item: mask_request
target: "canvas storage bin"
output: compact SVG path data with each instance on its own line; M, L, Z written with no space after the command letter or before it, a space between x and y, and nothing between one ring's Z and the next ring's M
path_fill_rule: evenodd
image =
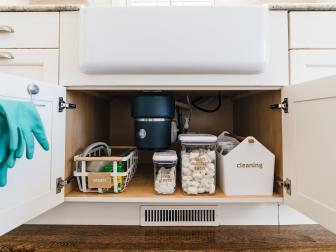
M226 195L256 195L271 196L273 193L274 170L275 158L274 154L253 137L249 136L229 152L225 156L217 152L217 183Z

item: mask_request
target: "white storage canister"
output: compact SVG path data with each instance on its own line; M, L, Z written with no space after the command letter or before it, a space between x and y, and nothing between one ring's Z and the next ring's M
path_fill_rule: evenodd
M216 147L217 137L213 135L209 134L182 134L178 136L182 146L181 155L181 178L182 188L185 193L190 194L200 194L204 193L213 194L215 193L216 185Z
M176 152L172 150L161 152L155 152L153 156L154 172L154 189L156 193L161 194L172 194L175 192L176 184L176 172L177 160L177 156Z

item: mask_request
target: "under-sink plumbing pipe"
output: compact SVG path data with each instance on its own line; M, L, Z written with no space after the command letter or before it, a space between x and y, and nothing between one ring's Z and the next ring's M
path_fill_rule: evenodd
M179 101L175 101L175 106L181 109L187 110L189 111L189 115L184 117L183 119L183 123L182 121L179 123L183 124L182 127L181 129L180 127L180 132L178 133L187 133L187 132L189 128L189 123L191 119L192 108L193 108L191 104L184 103ZM189 97L187 97L188 103L189 101ZM182 112L178 112L180 113L181 116L182 114Z
M175 106L185 109L191 110L192 109L192 105L177 101L175 101Z

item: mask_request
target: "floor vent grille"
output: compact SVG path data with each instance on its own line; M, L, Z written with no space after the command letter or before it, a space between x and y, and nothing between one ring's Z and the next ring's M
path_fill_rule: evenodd
M217 206L141 206L141 225L144 226L218 226L218 220L217 213L218 215L218 210Z

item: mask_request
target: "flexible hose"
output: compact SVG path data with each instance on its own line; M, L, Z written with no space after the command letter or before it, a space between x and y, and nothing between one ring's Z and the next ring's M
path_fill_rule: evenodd
M204 99L208 100L208 97L206 97L202 96L192 101L192 105L197 109L204 112L211 113L215 112L219 110L222 104L222 101L221 96L222 95L218 94L218 103L216 107L212 109L204 108L200 107L197 103L198 103L203 100L204 103Z

